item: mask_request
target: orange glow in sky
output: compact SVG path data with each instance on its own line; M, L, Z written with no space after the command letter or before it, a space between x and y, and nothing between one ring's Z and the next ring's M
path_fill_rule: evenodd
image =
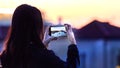
M35 6L41 10L45 11L48 19L53 22L56 23L57 23L57 19L60 15L61 16L63 17L63 21L66 23L70 23L72 25L77 28L80 28L84 26L90 22L94 19L97 19L103 22L106 21L110 22L110 24L115 25L120 27L120 0L0 0L0 13L5 13L12 14L14 10L17 6L21 4L26 4L24 3L29 4Z

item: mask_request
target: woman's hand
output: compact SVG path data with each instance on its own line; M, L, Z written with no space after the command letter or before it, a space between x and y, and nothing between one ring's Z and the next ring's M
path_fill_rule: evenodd
M50 41L57 40L57 37L51 37L47 39L43 41L43 42L46 47L48 47L48 43L49 45Z
M71 25L67 24L65 24L65 25L67 29L67 35L68 39L71 43L72 44L76 44L76 39L75 41L74 33L73 33Z

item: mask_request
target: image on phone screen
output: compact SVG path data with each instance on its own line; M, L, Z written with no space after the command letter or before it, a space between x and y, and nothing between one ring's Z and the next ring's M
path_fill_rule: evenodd
M66 27L64 26L51 26L50 28L50 32L51 34L50 35L54 37L67 36L67 34Z

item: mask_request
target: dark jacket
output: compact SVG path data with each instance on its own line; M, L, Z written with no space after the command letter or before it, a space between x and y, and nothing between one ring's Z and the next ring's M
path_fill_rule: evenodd
M12 59L11 61L11 56L6 54L6 52L4 52L1 56L1 63L3 67L4 68L75 68L77 67L79 63L79 59L78 50L76 46L76 45L73 44L69 46L68 49L67 58L66 62L63 61L58 57L53 53L55 52L45 49L41 49L34 45L35 46L30 46L26 47L26 50L24 54L24 57L21 58L23 58L21 62L18 62L13 65L12 63L11 65Z

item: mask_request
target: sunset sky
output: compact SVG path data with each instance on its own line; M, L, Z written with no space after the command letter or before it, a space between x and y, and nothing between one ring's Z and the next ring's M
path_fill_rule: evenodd
M35 6L46 13L46 16L48 20L52 22L57 23L57 18L60 16L64 17L63 18L63 22L68 23L69 23L75 27L80 28L91 22L92 20L96 19L103 22L107 21L111 23L110 24L120 27L120 0L0 0L0 14L13 14L14 9L19 5L22 4L26 4L24 3L29 4Z

